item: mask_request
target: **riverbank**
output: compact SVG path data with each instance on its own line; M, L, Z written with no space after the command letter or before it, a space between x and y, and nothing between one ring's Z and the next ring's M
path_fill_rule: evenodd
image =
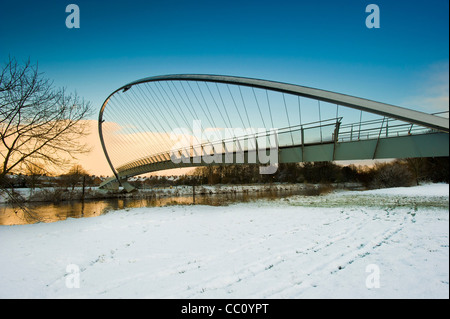
M281 191L304 191L305 194L316 195L335 189L363 189L363 185L355 183L315 184L310 184L298 183L294 184L288 183L274 183L271 184L222 185L224 184L210 185L188 186L183 185L166 187L144 188L128 193L121 189L117 191L103 190L96 187L86 187L84 191L79 186L73 189L67 188L50 187L33 189L27 188L17 188L12 191L16 197L17 200L23 203L40 202L54 202L119 198L123 199L152 198L157 199L166 197L181 196L189 196L194 194L199 195L225 194L240 193L274 192ZM11 198L4 192L0 192L0 203L5 203L12 202Z

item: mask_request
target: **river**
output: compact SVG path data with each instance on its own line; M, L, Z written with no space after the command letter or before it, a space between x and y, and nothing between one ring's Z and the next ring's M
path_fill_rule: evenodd
M291 189L289 190L277 190L254 192L245 192L218 194L205 194L201 195L197 194L194 199L192 195L178 196L131 198L114 198L90 200L78 201L61 201L56 203L48 202L33 202L27 203L27 213L18 207L13 205L4 203L0 204L0 225L12 225L33 224L37 222L54 222L71 218L94 217L116 210L143 207L158 207L170 205L206 205L217 206L226 205L239 202L247 202L265 198L266 199L273 199L296 195L305 195L305 189Z

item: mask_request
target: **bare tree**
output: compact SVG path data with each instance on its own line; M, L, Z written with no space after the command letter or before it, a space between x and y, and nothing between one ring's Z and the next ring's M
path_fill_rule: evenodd
M29 197L31 198L33 194L34 190L38 184L41 177L45 174L45 170L40 166L33 163L31 163L26 167L25 176L25 180L27 185L30 190Z
M413 177L408 168L401 160L397 160L391 163L376 163L374 169L374 176L371 182L371 187L376 188L405 187L412 186L413 182Z
M73 191L75 187L79 184L83 184L81 185L85 187L86 177L89 177L89 173L80 165L79 164L75 164L69 171L67 174L61 175L62 180L62 184L66 187L71 187L72 191Z
M409 158L405 159L406 164L410 171L413 175L416 185L419 185L419 181L423 178L425 174L426 160L425 158Z
M44 77L38 70L38 66L27 62L20 65L14 58L10 58L0 72L0 154L3 161L0 168L0 183L7 173L20 172L31 165L39 165L47 171L67 165L78 154L87 152L88 150L83 138L88 132L87 122L81 121L90 114L90 103L84 101L75 94L68 94L65 89L58 89L54 87L52 82Z

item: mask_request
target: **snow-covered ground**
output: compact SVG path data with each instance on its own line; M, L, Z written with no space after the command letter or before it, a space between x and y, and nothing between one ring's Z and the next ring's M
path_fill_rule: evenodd
M199 206L175 206L122 210L91 218L68 219L60 222L10 226L0 226L0 298L287 298L449 298L449 193L447 184L431 184L417 187L355 192L341 191L317 197L295 196L288 199L264 200L221 207Z

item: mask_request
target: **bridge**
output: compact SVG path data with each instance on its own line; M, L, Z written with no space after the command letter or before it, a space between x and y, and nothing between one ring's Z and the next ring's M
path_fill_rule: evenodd
M199 166L255 163L260 165L260 174L270 174L275 172L279 163L378 159L449 156L449 123L448 112L431 114L353 96L292 84L249 78L215 75L180 74L149 77L126 84L109 95L100 109L98 123L101 145L113 175L101 184L100 188L117 189L121 184L128 192L134 188L125 180L133 176L168 169Z

